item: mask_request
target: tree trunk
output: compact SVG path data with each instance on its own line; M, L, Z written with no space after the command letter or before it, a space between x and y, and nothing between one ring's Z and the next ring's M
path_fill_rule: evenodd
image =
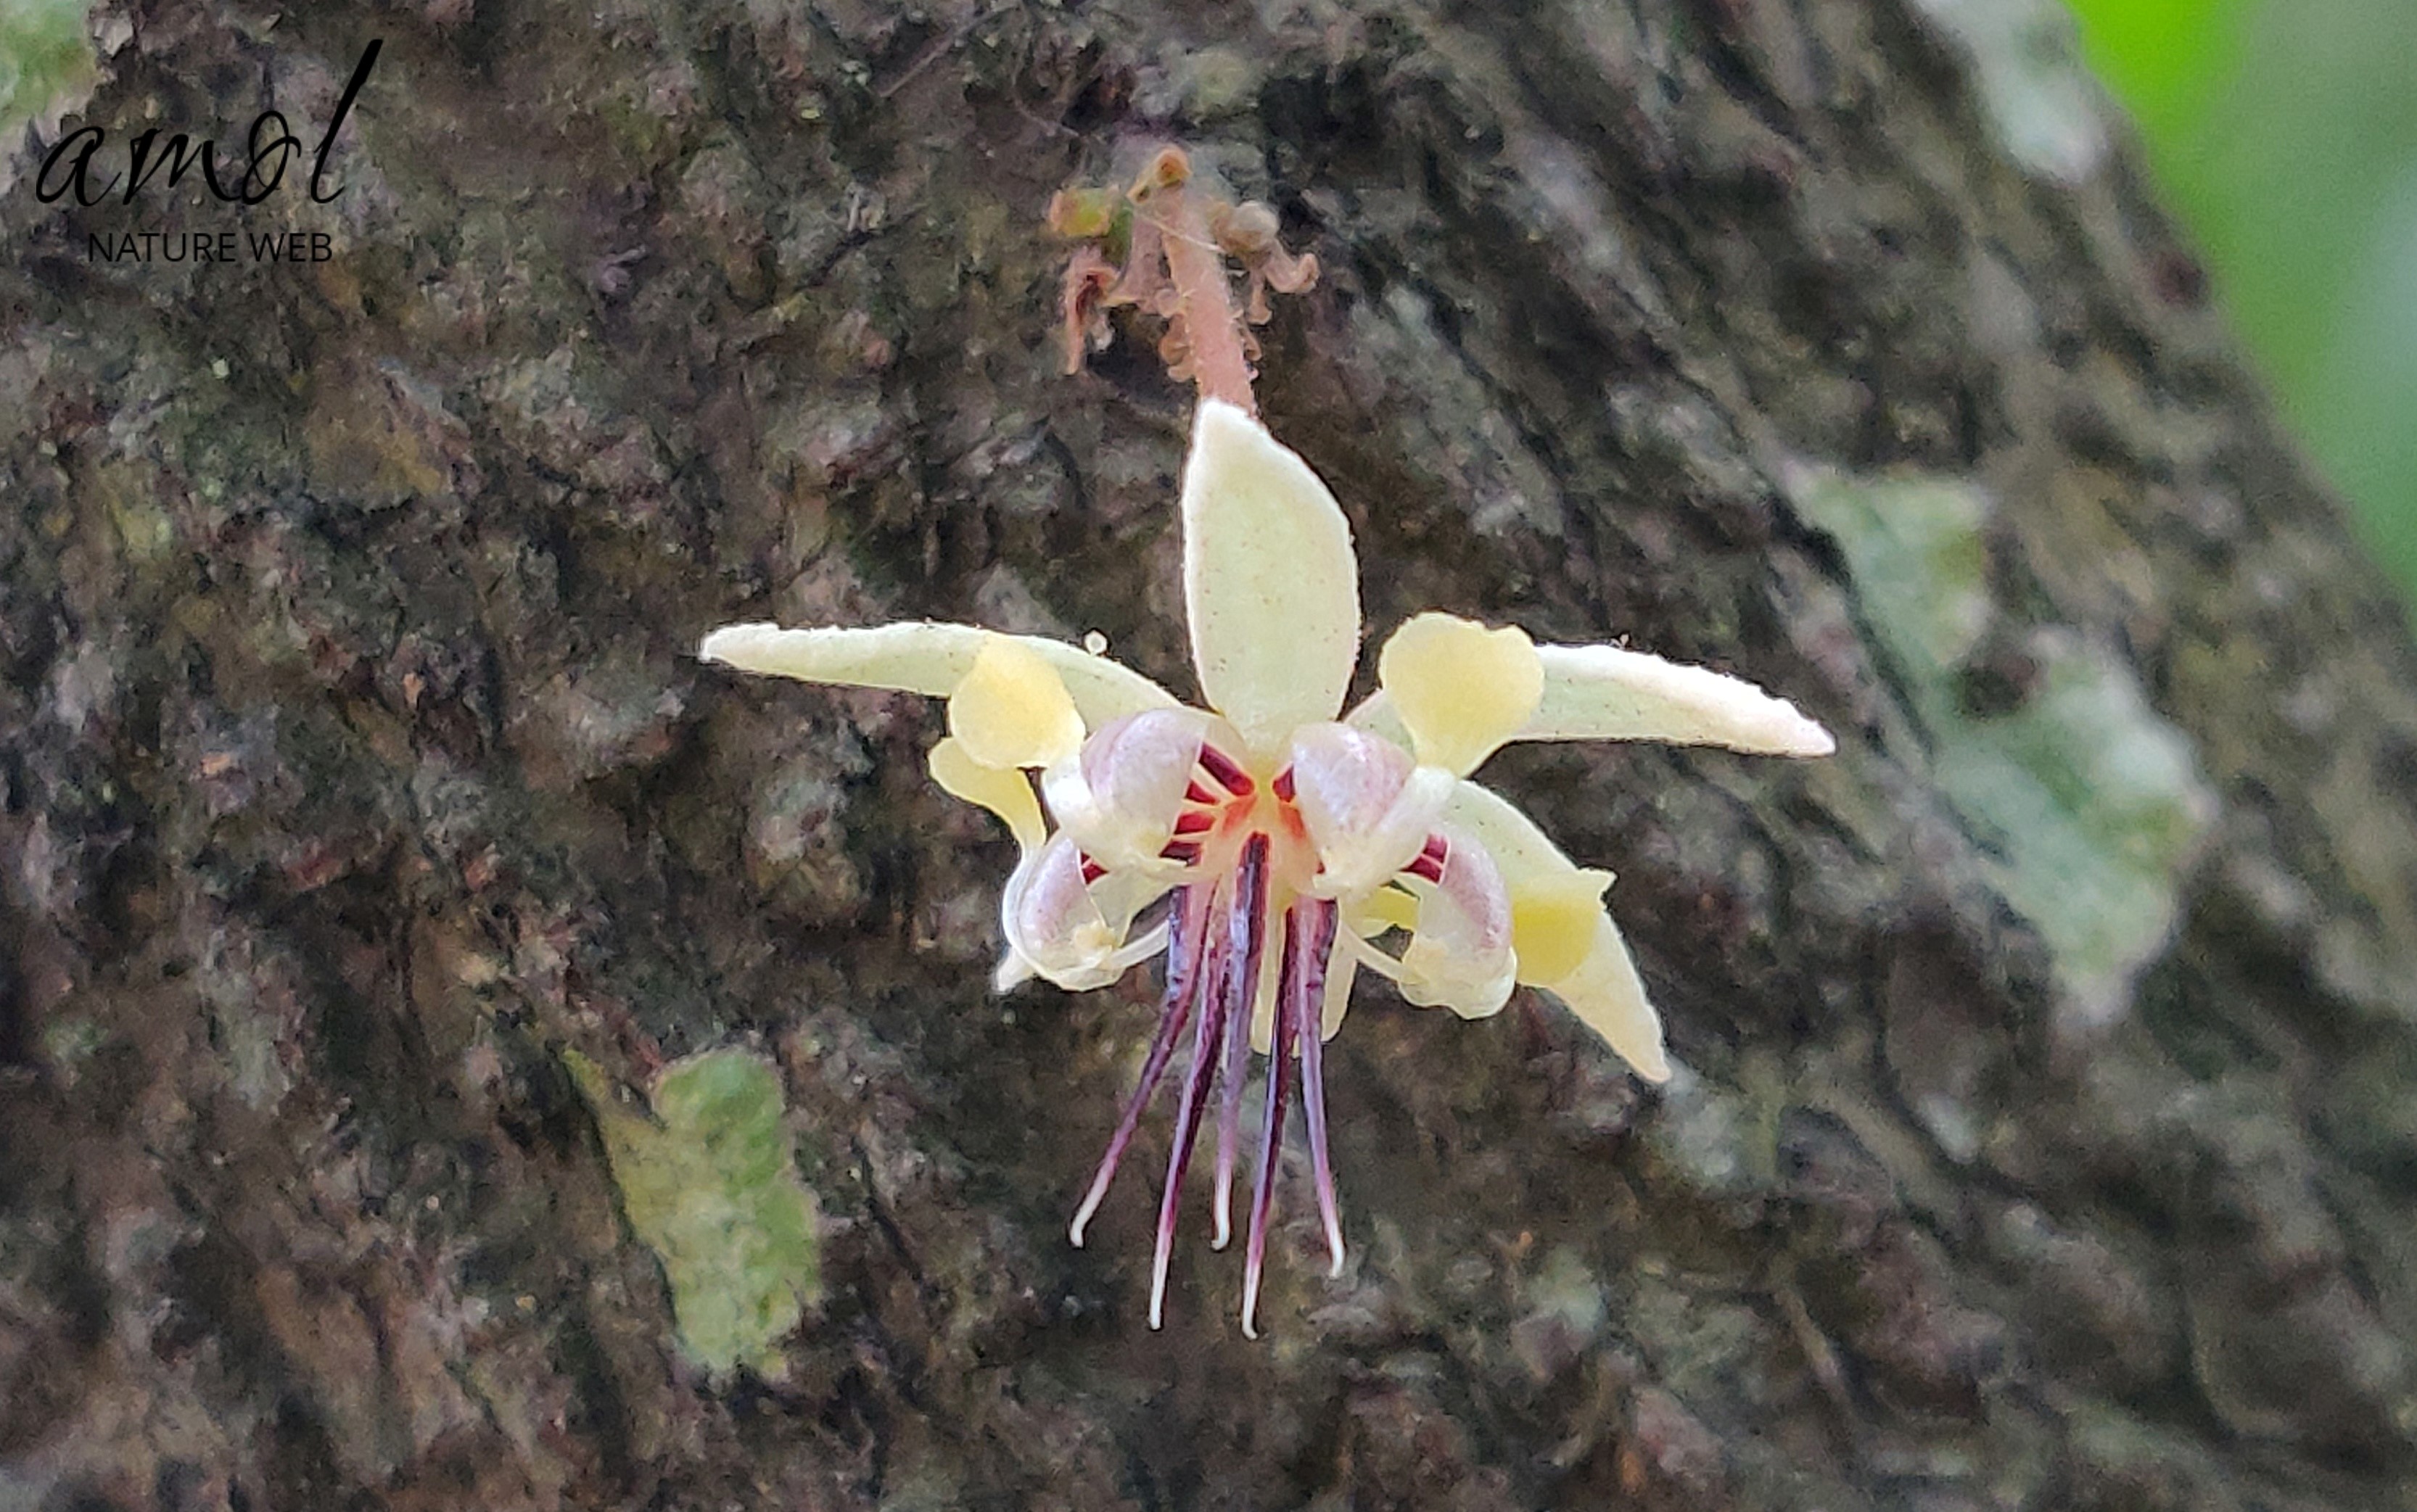
M232 164L264 105L284 112L304 152L256 205L184 185L42 203L36 144L6 199L0 466L0 1507L2341 1508L2417 1505L2417 680L2401 615L2235 358L2181 249L2042 17L1970 0L1658 0L1513 7L1347 0L1252 6L450 1L278 14L211 1L100 10L95 189L145 126L215 136ZM1060 373L1050 193L1123 174L1141 141L1180 141L1324 265L1264 331L1262 412L1350 513L1373 633L1427 606L1739 671L1835 729L1840 754L1803 764L1642 747L1518 747L1486 770L1612 888L1681 1069L1650 1091L1558 1007L1524 994L1489 1021L1416 1012L1368 982L1328 1066L1350 1264L1330 1281L1304 1183L1288 1176L1259 1342L1239 1336L1239 1260L1185 1233L1162 1333L1146 1328L1152 1181L1130 1170L1079 1251L1064 1232L1153 1022L1148 973L1095 994L989 990L1008 838L925 779L936 704L728 677L691 655L716 624L946 618L1080 638L1186 689L1173 498L1191 400L1132 325L1085 376ZM704 1369L680 1350L664 1268L635 1236L568 1051L636 1087L667 1059L730 1044L774 1056L819 1228L819 1292L764 1372ZM156 230L327 233L325 261L110 259L89 238ZM311 198L309 153L371 38L381 51Z

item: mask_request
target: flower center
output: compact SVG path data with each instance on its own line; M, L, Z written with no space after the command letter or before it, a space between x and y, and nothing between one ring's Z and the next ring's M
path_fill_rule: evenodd
M1307 893L1321 869L1317 852L1297 803L1289 765L1262 785L1241 764L1213 746L1203 743L1198 764L1173 825L1173 837L1160 853L1164 858L1183 862L1199 874L1218 876L1234 874L1254 840L1264 847L1270 914L1281 914L1295 898Z

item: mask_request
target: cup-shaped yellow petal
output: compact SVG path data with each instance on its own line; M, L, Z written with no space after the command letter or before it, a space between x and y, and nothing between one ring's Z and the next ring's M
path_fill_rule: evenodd
M1543 692L1543 669L1529 637L1514 627L1490 628L1456 616L1430 611L1411 618L1389 639L1377 661L1380 685L1416 746L1420 762L1465 776L1524 726L1535 711Z
M1296 727L1335 718L1357 658L1361 623L1356 565L1347 524L1331 493L1306 463L1238 407L1210 400L1199 407L1182 487L1184 590L1195 660L1207 703L1232 721L1256 756L1271 759Z
M1491 1016L1505 1005L1517 977L1510 902L1501 872L1482 844L1466 831L1444 831L1446 845L1439 879L1420 890L1418 913L1412 935L1400 959L1397 981L1405 1000L1421 1006L1447 1006L1467 1019Z
M1043 766L1074 753L1082 745L1086 727L1062 679L1049 663L1028 647L1002 635L983 644L968 672L949 696L948 720L951 733L973 764L995 768Z
M1320 721L1296 730L1287 749L1297 810L1317 853L1318 879L1314 890L1322 896L1346 896L1380 885L1418 856L1456 781L1451 773L1432 766L1418 766L1400 746L1334 721Z
M1061 832L1021 859L1002 895L1002 930L1011 952L998 975L1003 989L1032 972L1069 990L1087 990L1107 985L1134 964L1166 948L1166 926L1163 923L1133 937L1134 917L1166 890L1164 884L1132 873L1094 874L1075 841Z
M1521 981L1545 983L1567 977L1578 968L1595 943L1598 922L1604 915L1603 894L1613 879L1609 872L1574 868L1565 871L1532 871L1510 882L1513 941Z
M1027 852L1041 846L1047 835L1039 801L1025 773L1015 768L986 765L973 760L958 738L942 739L929 753L927 764L935 782L952 796L983 808L1006 823L1021 847Z
M1410 893L1399 887L1384 887L1370 892L1350 902L1347 923L1363 938L1388 929L1412 930L1417 922L1418 901Z
M1230 745L1239 743L1228 726L1201 711L1174 708L1150 710L1112 721L1091 733L1074 760L1054 764L1044 774L1042 791L1055 822L1087 854L1110 869L1161 869L1169 865L1162 854L1187 803L1186 795L1205 741L1221 736Z

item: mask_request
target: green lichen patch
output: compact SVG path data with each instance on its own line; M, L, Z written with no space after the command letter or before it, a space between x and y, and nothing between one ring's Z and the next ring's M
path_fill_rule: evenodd
M1985 497L1963 483L1932 478L1858 480L1829 477L1799 488L1797 505L1842 546L1859 603L1932 742L1932 774L1979 843L1991 883L2048 945L2068 1006L2084 1022L2103 1021L2121 1010L2136 974L2160 952L2177 918L2181 875L2215 811L2189 737L2152 710L2132 670L2071 630L2048 627L2005 638L2022 673L2010 697L1969 698L1996 611L1986 582Z
M1923 689L1937 688L1971 655L1987 629L1995 611L1986 582L1986 549L1982 536L1987 503L1977 491L1951 480L1907 478L1867 485L1826 477L1800 489L1799 508L1839 541L1848 556L1859 595L1901 673Z
M1971 61L1981 100L2006 153L2029 172L2064 182L2078 182L2094 171L2107 151L2108 134L2101 90L2087 70L2071 14L2054 0L1916 0L1919 10L1961 46Z
M653 1085L651 1117L621 1107L600 1067L573 1051L564 1057L593 1112L630 1224L660 1261L671 1288L680 1342L689 1356L716 1373L741 1366L771 1378L783 1373L778 1346L819 1293L813 1201L797 1175L779 1074L765 1057L740 1050L721 1050L690 1056L666 1067Z
M54 119L60 111L71 109L88 95L95 73L95 58L86 35L87 0L0 0L0 137L13 139L28 121Z

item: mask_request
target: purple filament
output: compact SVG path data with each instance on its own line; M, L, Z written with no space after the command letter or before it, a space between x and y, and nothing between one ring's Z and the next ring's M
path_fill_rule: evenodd
M1245 1249L1245 1271L1241 1318L1245 1337L1256 1338L1255 1310L1263 1271L1264 1252L1277 1167L1280 1159L1283 1124L1300 1029L1295 1005L1300 953L1296 943L1292 914L1288 915L1263 1111L1262 1139Z
M1246 948L1229 949L1228 963L1246 959L1250 975L1238 988L1230 982L1226 988L1228 1006L1220 1102L1216 1175L1213 1198L1215 1232L1212 1247L1223 1249L1231 1238L1230 1208L1244 1086L1247 1076L1254 994L1263 945L1255 928ZM1236 910L1235 920L1243 918L1239 910ZM1239 1012L1230 1008L1239 1003Z
M1138 1079L1070 1232L1078 1247L1188 1026L1193 1032L1192 1060L1181 1085L1155 1237L1149 1317L1151 1328L1160 1327L1181 1189L1212 1092L1218 1096L1218 1146L1213 1214L1220 1248L1231 1238L1231 1203L1254 1013L1270 930L1268 838L1257 834L1247 839L1230 881L1178 890L1160 1021ZM1297 1085L1306 1118L1320 1215L1336 1275L1344 1260L1323 1103L1321 1050L1323 1002L1339 912L1332 900L1302 897L1285 910L1256 1169L1248 1213L1242 1321L1245 1334L1254 1337L1285 1115Z
M1221 888L1206 892L1187 887L1177 891L1173 903L1175 924L1168 938L1167 978L1160 1022L1136 1085L1123 1108L1118 1124L1085 1199L1071 1224L1070 1238L1074 1247L1082 1247L1086 1228L1106 1192L1148 1104L1167 1067L1176 1044L1193 1009L1208 924L1221 900Z
M1338 905L1331 900L1304 899L1294 905L1287 919L1287 968L1299 960L1299 969L1290 973L1296 991L1289 996L1298 1023L1304 1110L1320 1215L1330 1255L1330 1276L1341 1276L1345 1254L1330 1161L1322 1080L1323 1011L1327 978L1338 921Z

